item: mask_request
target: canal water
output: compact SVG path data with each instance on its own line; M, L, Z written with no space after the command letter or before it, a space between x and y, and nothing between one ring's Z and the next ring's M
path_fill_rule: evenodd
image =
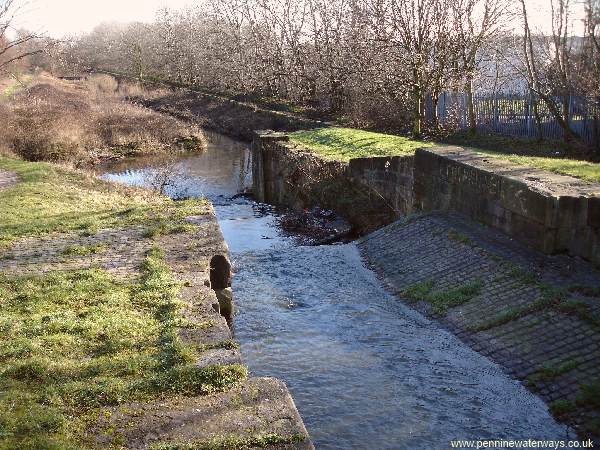
M323 246L300 246L277 230L276 211L235 195L251 186L250 154L247 146L216 134L208 134L211 143L205 153L180 157L176 162L161 158L124 161L110 167L104 178L134 185L153 185L165 166L175 175L164 191L173 197L206 196L215 206L220 224L229 246L235 271L233 286L238 312L235 318L235 337L242 345L242 354L253 376L276 376L286 382L317 448L422 449L447 449L451 439L567 439L567 429L555 422L542 401L503 373L500 368L418 313L407 307L384 289L374 274L364 264L354 243Z

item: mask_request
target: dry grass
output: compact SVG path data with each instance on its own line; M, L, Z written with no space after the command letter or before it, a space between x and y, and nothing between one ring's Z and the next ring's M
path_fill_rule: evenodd
M125 100L138 87L132 86L120 86L114 78L106 75L95 75L84 81L64 81L42 74L34 77L27 89L22 89L0 102L0 115L3 119L3 126L0 130L0 148L4 148L4 153L14 153L28 160L65 161L76 165L87 164L103 159L180 150L199 150L204 148L205 142L201 131L166 115L161 114Z

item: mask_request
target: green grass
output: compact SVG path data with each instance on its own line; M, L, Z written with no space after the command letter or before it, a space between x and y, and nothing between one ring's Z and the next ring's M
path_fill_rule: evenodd
M404 137L349 128L331 127L290 133L290 141L304 146L326 159L346 162L353 158L383 156L412 155L417 148L428 147L433 144Z
M185 226L185 216L206 214L207 202L203 200L188 200L179 202L145 191L108 183L86 174L65 169L46 163L32 163L14 159L0 157L0 170L16 171L22 181L12 188L0 191L0 246L5 245L18 238L39 236L54 232L71 232L76 231L86 235L94 235L99 229L123 227L133 225L144 225L150 228L163 229L167 227Z
M326 159L347 162L352 158L405 155L412 155L417 148L428 147L435 145L448 145L416 140L401 136L373 132L350 128L334 127L327 127L311 130L294 132L289 134L291 142L304 146ZM565 175L576 177L588 182L600 182L600 163L596 163L580 160L561 158L553 158L536 155L526 154L530 153L551 152L551 144L547 143L540 144L503 137L491 138L484 136L476 136L467 140L449 141L467 147L476 152L489 157ZM493 142L491 146L488 141Z
M86 256L98 254L105 252L108 248L106 244L98 243L99 244L85 246L77 245L71 245L65 248L62 253L67 256Z
M283 444L291 444L305 441L305 437L301 435L284 436L274 433L255 435L243 438L237 436L217 437L205 442L197 442L175 443L159 444L152 446L150 450L231 450L257 448L265 448L275 446L280 446Z
M0 448L38 449L47 448L82 448L81 436L87 427L86 418L98 417L104 407L135 401L146 401L171 395L200 395L225 390L247 376L244 366L210 366L201 370L194 365L196 354L193 347L183 344L178 338L177 327L182 318L181 307L177 297L180 288L166 264L160 251L154 247L146 256L138 282L132 285L118 282L104 271L93 269L27 277L10 277L0 274L0 393Z
M432 310L435 314L442 315L447 313L448 308L458 306L466 303L476 296L480 294L483 287L481 280L475 280L458 286L454 288L442 291L434 291L435 283L432 279L424 282L415 284L404 291L402 295L413 301L424 301L432 304Z
M497 159L508 161L524 166L527 166L560 174L576 177L588 182L600 182L600 163L595 163L586 161L560 158L553 158L534 156L523 156L473 149L478 153Z
M144 237L150 238L154 238L165 235L169 235L183 233L188 233L196 231L199 227L197 225L190 223L166 223L162 222L164 223L159 223L148 228L144 234Z

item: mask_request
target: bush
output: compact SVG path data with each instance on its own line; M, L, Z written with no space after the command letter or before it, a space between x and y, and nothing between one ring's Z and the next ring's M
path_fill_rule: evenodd
M115 79L107 75L95 75L82 82L68 82L55 79L43 74L34 78L29 89L19 92L11 99L0 105L0 112L7 126L0 130L0 147L5 153L11 151L28 160L66 161L76 165L93 162L100 158L112 158L134 154L163 152L181 150L200 150L206 145L201 130L185 124L169 116L158 113L126 101L117 93L119 86Z

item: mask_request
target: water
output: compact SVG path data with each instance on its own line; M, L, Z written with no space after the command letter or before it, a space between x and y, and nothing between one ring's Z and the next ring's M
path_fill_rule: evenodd
M248 163L250 157L247 148L222 137L211 136L212 146L202 155L182 158L178 163L185 175L167 191L174 196L205 194L215 202L219 221L230 248L236 273L233 284L238 310L235 320L235 335L242 345L242 353L253 375L278 377L286 382L317 448L424 449L449 448L449 439L511 438L566 439L566 429L553 420L542 401L503 373L500 368L464 345L457 339L386 292L372 272L366 269L354 244L311 247L298 247L278 232L274 215L246 200L229 198L249 185ZM138 184L161 164L161 160L126 162L126 170L112 169L109 179Z

